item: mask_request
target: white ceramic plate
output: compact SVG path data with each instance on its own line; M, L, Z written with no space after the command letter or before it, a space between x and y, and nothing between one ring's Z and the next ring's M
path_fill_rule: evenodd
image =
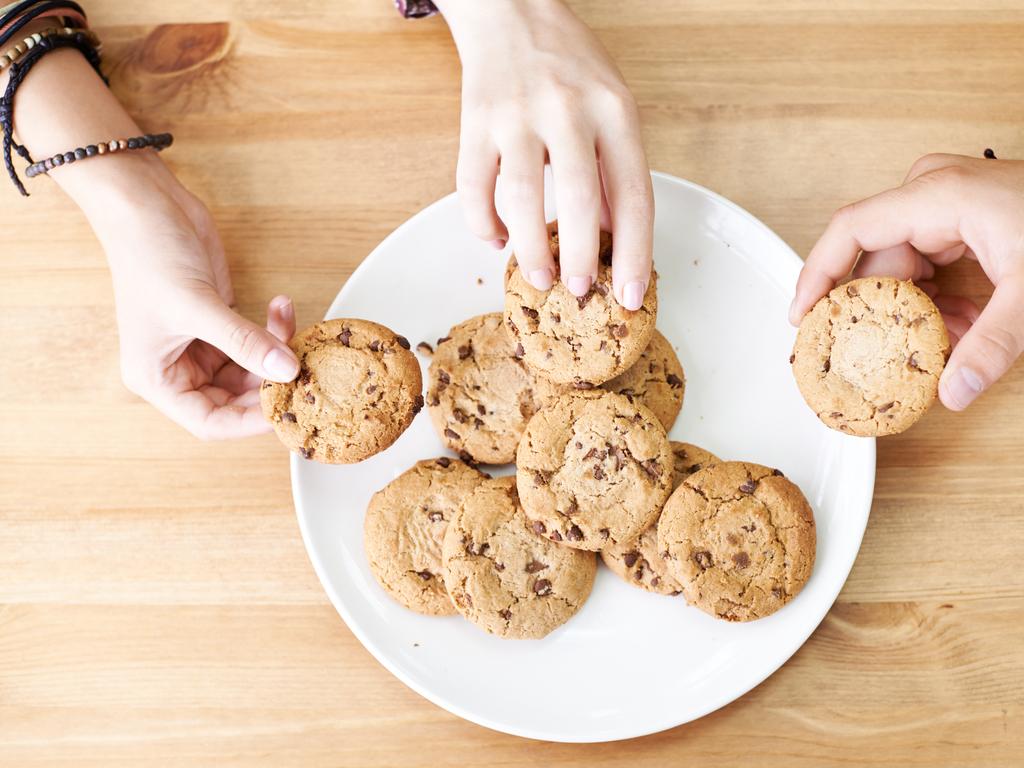
M747 212L704 188L664 174L653 174L656 203L655 261L660 274L658 327L675 346L687 374L685 405L670 437L700 444L723 458L748 460L780 468L803 489L816 513L818 557L812 578L795 600L773 616L745 625L717 621L677 599L642 592L601 567L589 602L566 624L541 641L509 641L490 636L459 617L433 618L416 615L389 599L372 577L362 547L363 514L371 495L416 461L444 453L425 411L391 449L356 466L326 466L292 457L293 491L301 530L312 563L333 604L359 640L393 674L424 697L462 718L511 734L554 741L591 742L629 738L664 730L707 714L749 691L782 665L809 637L837 597L857 554L870 510L875 470L875 443L825 429L801 400L787 363L795 333L785 317L801 261L782 240ZM435 340L468 316L502 309L502 276L507 254L497 254L468 234L454 193L423 210L393 232L354 272L326 315L375 319L416 342Z

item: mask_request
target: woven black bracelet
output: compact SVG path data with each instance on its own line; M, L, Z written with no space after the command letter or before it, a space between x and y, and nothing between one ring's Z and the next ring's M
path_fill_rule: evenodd
M18 20L0 35L0 45L9 41L19 31L30 22L44 13L51 10L70 10L81 14L85 19L85 13L81 6L72 0L50 0L40 3L34 7L30 7L38 0L27 0L6 15L0 27L7 23L9 18ZM20 18L16 15L20 12L24 14Z
M45 38L17 62L10 66L10 76L6 91L0 101L0 126L3 136L2 145L4 164L10 178L23 196L29 196L14 167L11 156L12 148L29 163L35 162L27 150L13 139L13 107L16 91L30 70L43 56L57 49L69 47L79 49L106 84L107 82L100 69L100 56L84 34L79 33L71 37Z
M77 148L71 151L58 154L44 160L33 163L26 170L26 177L31 178L47 173L54 168L73 163L94 156L110 154L126 151L150 148L160 151L170 146L173 142L173 137L169 132L159 134L148 134L127 139L114 140Z

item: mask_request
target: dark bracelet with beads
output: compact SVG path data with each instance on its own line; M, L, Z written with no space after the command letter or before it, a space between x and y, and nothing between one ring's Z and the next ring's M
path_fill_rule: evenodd
M64 153L60 153L41 161L36 162L28 166L25 172L27 177L32 178L42 174L46 174L54 168L73 163L86 158L132 150L151 148L160 151L170 146L173 142L173 136L169 132L159 134L148 134L127 139L114 140L104 143L92 144Z

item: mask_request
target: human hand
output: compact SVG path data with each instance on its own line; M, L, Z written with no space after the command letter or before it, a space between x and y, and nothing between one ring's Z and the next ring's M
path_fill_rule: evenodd
M544 213L544 167L547 159L551 163L558 214L561 279L573 295L585 296L597 274L600 227L614 233L613 287L616 298L627 309L639 309L651 276L654 204L651 180L642 143L636 102L611 59L592 32L558 0L441 0L436 3L448 21L463 64L462 119L457 185L469 228L477 235L501 249L510 237L524 278L541 291L551 287L555 274ZM505 219L498 218L494 198L499 166Z
M888 275L903 279L930 280L936 268L965 257L977 261L996 288L983 312L965 297L937 295L934 285L923 284L942 313L955 348L940 379L939 394L944 405L953 410L963 410L1008 370L1024 349L1024 162L932 154L917 160L901 186L839 209L808 257L799 278L789 320L797 325L805 313L856 265L853 276Z
M126 386L201 439L233 438L270 431L259 407L259 388L262 378L285 382L298 374L298 361L286 343L296 330L292 302L282 295L270 301L266 330L231 310L234 298L224 249L207 208L179 184L155 155L141 152L102 165L105 178L98 186L97 201L84 207L111 263L120 338L122 376Z

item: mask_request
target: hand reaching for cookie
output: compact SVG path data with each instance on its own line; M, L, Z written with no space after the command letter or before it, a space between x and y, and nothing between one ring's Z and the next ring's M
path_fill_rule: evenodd
M651 275L654 193L642 144L636 103L616 67L594 35L558 0L441 0L436 3L448 21L463 64L462 124L457 184L468 224L474 233L501 249L510 237L524 276L538 290L549 289L556 273L549 247L544 212L544 167L547 159L552 167L560 231L560 274L568 290L577 296L585 296L597 275L599 231L602 226L615 234L613 281L616 300L628 309L640 308ZM493 197L500 169L505 221L498 217Z
M913 165L903 185L837 210L807 259L799 278L789 318L796 325L811 307L853 269L854 276L887 275L904 279L929 280L936 269L964 257L977 260L996 289L983 312L965 297L937 295L934 286L925 285L943 315L955 348L938 385L940 399L949 409L963 410L1007 371L1024 350L1024 162L936 154L924 156Z

